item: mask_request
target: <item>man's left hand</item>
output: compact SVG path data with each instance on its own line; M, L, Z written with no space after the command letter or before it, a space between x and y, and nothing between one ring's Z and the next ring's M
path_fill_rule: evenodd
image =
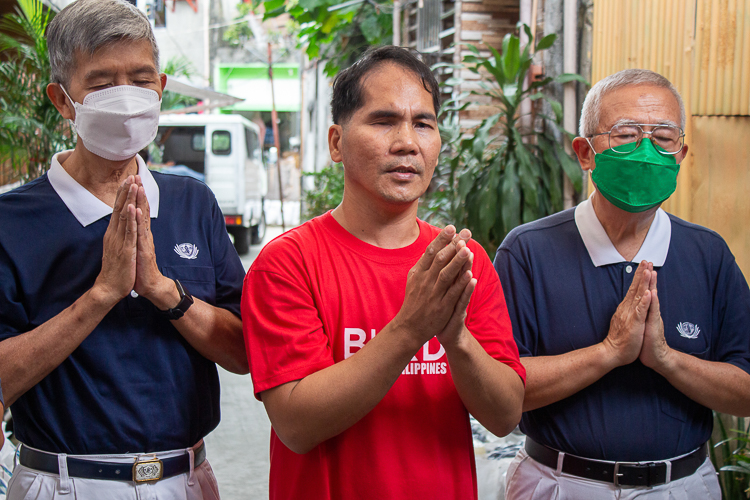
M655 270L651 275L651 279L649 285L649 292L651 295L651 300L646 321L644 339L639 358L644 365L658 371L667 365L670 359L671 350L667 343L665 338L663 321L660 314L660 307L658 298L656 285L657 281L657 274Z
M160 310L165 310L175 307L180 301L179 293L173 281L163 276L157 265L153 237L150 227L150 208L140 176L136 176L136 182L139 186L136 200L137 242L136 277L134 289L138 294L148 299Z

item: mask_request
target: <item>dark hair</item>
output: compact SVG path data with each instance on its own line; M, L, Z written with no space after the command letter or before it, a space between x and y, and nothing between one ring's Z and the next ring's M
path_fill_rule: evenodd
M372 47L366 51L358 61L348 68L338 73L333 82L333 89L331 103L333 122L339 124L346 121L360 108L364 105L363 86L363 79L371 71L385 63L391 63L396 64L412 72L421 79L423 86L432 96L436 117L439 111L440 103L438 82L428 66L417 57L418 52L405 48L391 45L389 46Z

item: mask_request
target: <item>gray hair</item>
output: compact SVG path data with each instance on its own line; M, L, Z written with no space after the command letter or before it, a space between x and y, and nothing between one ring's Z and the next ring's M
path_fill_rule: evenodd
M100 48L124 39L133 41L148 40L152 46L154 62L158 72L159 64L159 52L150 23L146 16L133 5L122 0L77 0L60 11L52 20L47 31L47 40L51 71L51 82L60 83L67 87L76 67L76 54L91 56Z
M580 137L589 137L597 133L601 110L601 102L604 96L620 88L628 86L647 85L668 89L674 96L679 104L680 112L680 126L684 131L686 120L686 116L684 103L678 91L670 81L658 73L644 69L626 69L606 77L595 84L587 94L582 107L579 129Z

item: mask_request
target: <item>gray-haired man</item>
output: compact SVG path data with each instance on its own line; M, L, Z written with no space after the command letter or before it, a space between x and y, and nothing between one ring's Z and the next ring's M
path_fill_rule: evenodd
M529 439L508 471L507 496L508 500L562 498L610 499L651 498L720 499L715 471L705 453L712 426L712 410L739 415L750 415L750 290L725 242L715 233L668 214L658 207L674 192L679 165L689 149L684 143L685 111L679 94L665 78L647 70L625 70L599 81L589 92L582 110L580 135L572 143L583 169L592 172L595 193L577 207L520 227L510 233L497 252L495 264L505 291L515 336L528 376L521 427Z
M16 434L23 444L7 498L128 498L218 498L217 484L205 456L203 437L219 423L219 387L216 363L238 373L248 372L239 314L243 269L225 231L222 215L208 187L189 178L150 173L136 153L154 139L165 75L158 73L158 52L148 19L134 7L120 0L80 0L63 9L51 23L47 34L53 78L46 92L63 117L74 120L78 138L75 149L55 154L48 174L0 197L0 353L0 374L5 401L13 410Z

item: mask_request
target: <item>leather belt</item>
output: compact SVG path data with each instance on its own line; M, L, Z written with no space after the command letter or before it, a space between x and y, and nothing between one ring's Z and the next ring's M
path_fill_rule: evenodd
M676 459L650 462L615 462L594 460L567 454L563 456L562 472L584 478L613 483L617 486L655 486L686 477L694 473L704 462L707 456L707 445L705 444L687 455ZM525 449L529 456L541 464L556 470L558 466L558 451L534 441L527 436Z
M70 477L141 482L152 481L190 472L190 458L187 452L185 454L160 460L149 454L138 457L134 456L132 461L108 462L66 457L68 473ZM58 455L36 450L22 445L19 454L19 463L24 466L35 470L48 473L59 474ZM205 444L201 443L194 451L194 467L199 467L206 459Z

